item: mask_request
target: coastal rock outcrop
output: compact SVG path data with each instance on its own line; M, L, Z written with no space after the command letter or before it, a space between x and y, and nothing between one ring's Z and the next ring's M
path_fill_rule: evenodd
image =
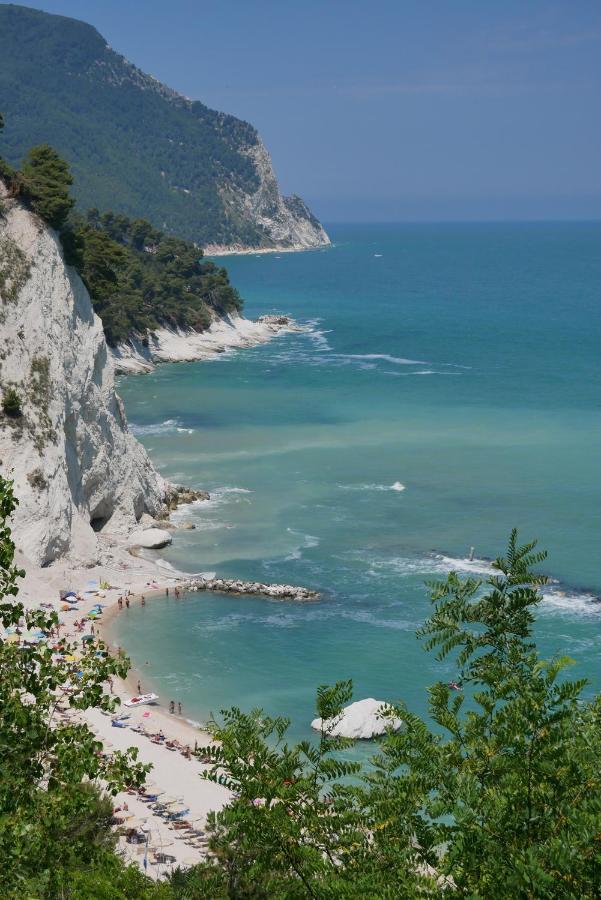
M389 705L383 701L368 698L353 703L343 709L342 713L338 718L325 720L316 717L311 723L311 727L315 730L320 731L324 725L327 731L333 736L340 736L355 739L370 739L383 734L389 729L396 731L401 727L402 721L396 717L382 716Z
M20 549L33 564L44 566L63 556L87 565L101 560L100 531L126 535L145 513L154 516L162 510L166 486L142 447L128 429L122 402L115 392L114 370L99 318L94 314L87 290L75 271L65 264L58 235L15 201L8 198L0 181L0 200L4 210L0 222L0 386L4 400L12 390L18 406L9 413L0 411L0 457L3 475L13 479L19 505L12 519L13 534Z
M117 373L142 373L152 371L159 362L187 362L212 358L229 350L245 348L264 343L285 332L306 330L289 317L282 315L264 315L253 321L238 315L229 315L214 320L207 330L200 332L190 329L161 327L142 337L136 336L109 349Z
M330 240L322 225L301 198L296 195L285 197L280 192L270 155L262 141L255 132L253 141L240 151L252 162L258 182L257 190L250 193L233 185L228 186L227 193L228 199L243 220L252 221L265 236L260 246L273 250L306 250L329 245ZM204 246L205 254L218 255L242 252L256 252L257 247L250 247L237 243L227 245L211 243Z
M146 549L160 549L172 543L172 537L168 530L154 528L135 531L129 536L128 542L130 547L140 547Z

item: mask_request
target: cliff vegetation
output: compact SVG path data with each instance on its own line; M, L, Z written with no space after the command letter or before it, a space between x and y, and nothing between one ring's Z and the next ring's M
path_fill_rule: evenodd
M69 167L51 146L44 144L30 149L19 170L14 170L0 158L0 179L2 174L12 193L49 225L59 231L67 262L75 267L87 286L96 312L101 318L108 344L114 345L134 335L143 336L159 326L205 330L215 317L241 312L243 300L229 282L226 270L202 258L202 251L192 242L166 235L143 219L133 219L111 212L101 214L94 208L85 216L73 211L74 201L70 192L72 177ZM23 252L7 235L0 238L0 292L5 302L14 302L28 276L29 266Z

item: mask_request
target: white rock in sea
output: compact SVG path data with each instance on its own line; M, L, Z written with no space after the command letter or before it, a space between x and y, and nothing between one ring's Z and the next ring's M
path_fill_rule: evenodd
M129 546L133 546L149 549L159 549L172 543L172 537L168 530L154 528L144 530L136 531L130 535L128 540Z
M369 739L384 734L389 727L396 731L401 727L402 721L396 717L382 717L382 712L389 708L388 703L369 698L351 704L343 709L342 713L336 720L326 720L325 724L327 728L331 728L330 734L334 736L341 736L356 739ZM322 718L317 718L311 722L311 727L319 731L322 727Z

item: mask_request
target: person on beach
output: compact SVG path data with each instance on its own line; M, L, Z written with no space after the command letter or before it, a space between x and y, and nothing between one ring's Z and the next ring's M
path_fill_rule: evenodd
M138 678L137 685L137 694L139 695L142 693L141 684L140 680Z
M180 715L181 717L182 711L182 706L181 702L178 702L178 715Z
M113 680L109 675L108 680L110 694L113 694Z
M165 596L168 597L169 597L169 589L170 588L166 587L165 592Z
M95 628L93 622L91 625L90 631L93 636L95 635Z
M129 597L126 597L125 603L127 608L129 609L130 605Z
M118 599L118 606L119 610L122 610L123 606L123 601L121 596L119 596Z
M170 714L174 714L175 710L175 703L172 699L169 704L169 708Z
M141 600L141 605L144 606L146 605L146 602L145 597L146 596L142 595Z

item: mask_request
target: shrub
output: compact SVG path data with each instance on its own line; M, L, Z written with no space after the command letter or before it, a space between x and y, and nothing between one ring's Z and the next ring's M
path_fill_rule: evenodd
M4 414L12 418L17 418L21 416L22 412L21 405L21 401L19 395L13 387L5 389L2 401L2 407Z
M31 472L27 476L27 480L31 487L36 489L41 490L47 487L47 482L42 470L38 467Z

